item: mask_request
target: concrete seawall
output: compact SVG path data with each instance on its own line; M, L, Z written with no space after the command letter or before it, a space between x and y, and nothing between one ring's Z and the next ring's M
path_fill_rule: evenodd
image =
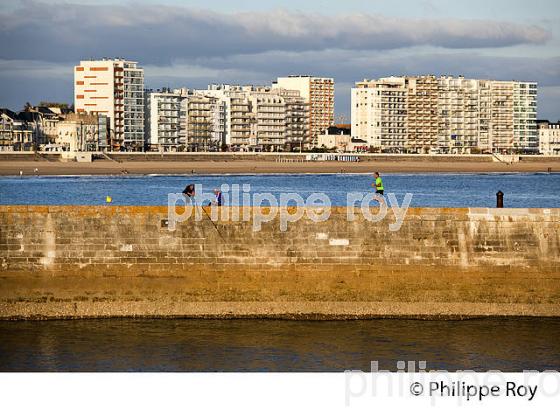
M231 221L234 211L243 216L243 209L223 207L220 220L213 221L207 216L198 221L191 219L179 224L174 232L167 230L167 207L0 206L0 319L134 316L346 318L389 317L560 316L560 209L473 209L421 208L409 209L400 231L391 232L392 215L379 223L367 222L358 209L351 211L355 221L347 221L347 208L334 208L328 221L314 223L307 219L289 224L286 233L280 230L278 217L254 233L251 221Z

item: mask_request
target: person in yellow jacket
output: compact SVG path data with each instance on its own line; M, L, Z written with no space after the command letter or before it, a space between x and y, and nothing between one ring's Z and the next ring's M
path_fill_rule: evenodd
M384 188L382 178L381 178L379 173L377 172L374 173L375 182L370 185L375 188L377 194L383 195L384 193Z

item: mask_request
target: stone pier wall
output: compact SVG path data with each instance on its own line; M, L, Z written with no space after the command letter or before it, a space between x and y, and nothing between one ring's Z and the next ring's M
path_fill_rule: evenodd
M354 220L349 222L347 208L334 208L328 221L314 223L306 218L288 225L287 231L281 232L278 217L255 232L251 220L232 222L232 213L252 215L253 209L223 208L219 220L210 220L210 209L204 208L201 220L190 219L178 224L176 231L169 231L167 207L81 206L0 206L0 319L65 318L131 316L177 317L278 317L303 318L434 317L518 316L560 316L560 209L478 209L410 208L401 229L392 233L388 226L395 221L390 211L386 220L376 223L365 220L359 209L351 210Z

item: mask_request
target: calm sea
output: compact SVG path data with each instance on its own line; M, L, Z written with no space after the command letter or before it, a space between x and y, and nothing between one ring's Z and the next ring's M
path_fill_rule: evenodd
M293 371L317 371L370 370L371 361L379 361L379 369L397 371L397 361L427 361L427 369L438 370L518 371L527 370L560 370L560 319L522 319L518 318L453 321L396 320L391 319L336 321L243 320L120 319L0 322L0 371Z
M112 197L114 205L166 205L169 193L181 192L188 183L201 184L204 192L210 192L224 184L248 184L252 193L271 193L277 198L284 192L299 193L304 199L314 192L328 194L332 205L345 206L347 192L371 192L372 175L362 174L266 174L262 175L246 175L124 176L12 177L0 177L0 204L15 204L84 205L103 204L107 195ZM496 194L500 189L505 195L505 207L560 207L560 173L488 173L470 174L383 174L385 193L395 193L400 204L406 193L413 193L412 207L493 207L496 203Z

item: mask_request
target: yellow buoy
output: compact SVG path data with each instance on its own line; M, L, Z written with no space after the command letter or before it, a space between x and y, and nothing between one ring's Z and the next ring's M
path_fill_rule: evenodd
M106 196L106 201L107 203L111 203L112 201L112 197L110 196Z

